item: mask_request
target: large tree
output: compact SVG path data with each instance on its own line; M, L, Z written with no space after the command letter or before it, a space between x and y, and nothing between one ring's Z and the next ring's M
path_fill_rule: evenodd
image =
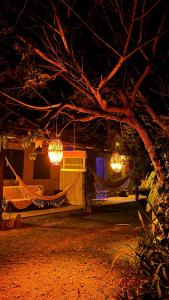
M160 156L164 150L163 146L168 143L169 128L168 121L167 65L168 61L168 39L169 33L167 25L169 4L167 0L133 1L123 0L118 1L106 0L80 1L76 0L44 1L33 0L14 5L9 1L4 1L3 11L7 14L2 14L3 28L1 34L5 51L0 60L7 60L0 78L3 87L0 91L3 108L10 109L14 112L20 113L24 111L32 110L35 114L26 114L29 121L34 117L34 122L39 126L50 130L51 122L58 114L63 116L68 115L77 122L89 122L102 119L129 125L138 133L148 153L153 165L159 176L163 179L164 171ZM42 117L36 117L35 111L40 112ZM157 141L157 137L161 139L161 144ZM6 48L10 54L6 55Z

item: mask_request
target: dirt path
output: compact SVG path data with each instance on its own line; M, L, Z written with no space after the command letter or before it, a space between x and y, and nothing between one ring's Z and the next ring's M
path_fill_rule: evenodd
M115 225L113 219L113 213L105 214L98 214L86 217L83 213L77 212L75 213L63 213L55 215L24 220L22 228L0 232L0 300L10 300L17 299L30 300L34 299L41 300L74 300L78 299L93 300L117 299L117 293L122 292L127 288L132 289L138 279L137 273L135 267L135 259L134 250L136 247L139 236L133 225ZM119 256L112 268L112 261L117 255ZM131 216L135 212L131 211Z

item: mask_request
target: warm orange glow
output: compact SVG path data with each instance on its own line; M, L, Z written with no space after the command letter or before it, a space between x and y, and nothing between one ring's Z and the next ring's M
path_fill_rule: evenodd
M51 141L48 147L48 154L50 161L53 165L57 165L62 161L63 155L63 145L60 139L61 138L56 138L55 140Z
M86 158L86 151L76 150L72 150L70 151L64 151L63 157L66 158Z
M122 162L121 155L118 153L116 152L112 154L110 164L111 164L111 168L112 168L114 172L120 172L122 168Z
M76 150L72 150L70 151L64 151L63 158L61 166L61 171L81 172L85 172L86 170L85 164L86 158L86 151Z

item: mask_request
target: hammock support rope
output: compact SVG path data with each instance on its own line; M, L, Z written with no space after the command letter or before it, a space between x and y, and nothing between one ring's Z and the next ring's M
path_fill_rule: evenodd
M79 176L79 174L75 177L71 183L62 191L54 195L50 196L41 195L27 187L27 186L24 182L15 171L11 164L5 156L5 159L7 163L7 164L10 168L14 175L15 175L16 179L21 187L25 190L28 195L31 196L32 200L52 201L56 200L66 195L66 194L71 188L77 180Z

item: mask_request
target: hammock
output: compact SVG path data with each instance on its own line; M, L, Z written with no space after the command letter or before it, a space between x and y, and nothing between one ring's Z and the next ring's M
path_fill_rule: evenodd
M121 186L125 184L129 178L129 175L126 175L125 177L118 179L115 180L107 179L108 180L102 179L102 183L105 187L110 188L116 188Z
M62 191L54 195L50 196L41 195L34 191L28 187L27 186L21 178L17 174L12 166L9 162L7 158L5 156L5 159L8 165L15 176L17 181L19 184L31 198L32 201L35 200L49 201L53 201L58 199L64 196L65 196L69 189L73 186L77 179L79 175L77 175L69 185Z
M129 178L130 178L131 174L127 174L126 176L119 179L112 180L110 179L103 179L100 177L96 175L94 175L95 177L96 184L99 184L105 187L106 188L113 188L111 189L119 187L125 184Z

